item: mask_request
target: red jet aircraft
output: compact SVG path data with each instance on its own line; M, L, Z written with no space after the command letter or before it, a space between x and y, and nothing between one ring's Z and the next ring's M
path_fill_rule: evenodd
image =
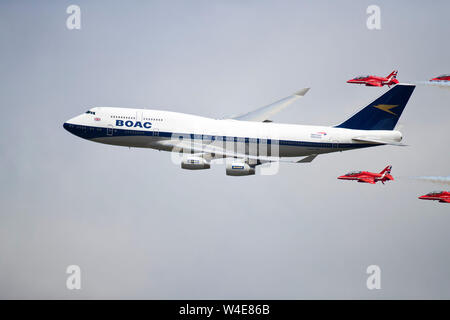
M446 74L430 79L430 81L450 81L450 74Z
M394 180L394 179L390 173L393 166L389 165L379 173L375 173L364 171L358 171L350 172L344 175L338 177L338 179L345 180L357 180L358 182L365 183L375 184L376 182L380 181L384 184L385 181Z
M374 76L370 75L364 76L359 76L347 81L347 83L358 84L364 84L367 86L372 86L381 87L385 85L391 86L396 84L400 82L396 79L398 72L399 71L395 70L393 72L389 74L386 78L384 77Z
M435 191L419 197L419 199L426 200L436 200L442 203L450 203L450 192L446 191Z

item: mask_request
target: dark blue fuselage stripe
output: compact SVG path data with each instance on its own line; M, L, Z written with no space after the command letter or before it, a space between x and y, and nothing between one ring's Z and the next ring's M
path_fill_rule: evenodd
M65 123L64 128L73 134L85 139L89 139L116 137L129 137L146 136L170 138L182 137L194 140L215 141L223 141L249 143L255 143L259 144L263 142L269 144L278 142L279 145L318 148L339 148L344 149L369 147L378 145L379 144L343 143L317 142L286 140L277 140L241 137L221 136L217 136L193 134L188 134L154 131L150 130L146 131L142 130L135 130L86 126L70 124Z

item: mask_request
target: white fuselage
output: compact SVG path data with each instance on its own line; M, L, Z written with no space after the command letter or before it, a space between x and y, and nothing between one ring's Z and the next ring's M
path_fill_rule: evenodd
M102 143L130 147L151 148L161 150L171 151L172 147L161 142L182 136L185 139L191 139L205 143L221 141L231 151L236 150L235 143L247 146L243 148L244 154L254 154L252 146L261 144L278 145L277 156L282 157L296 157L375 146L381 144L359 142L351 139L360 136L382 140L399 141L403 138L399 131L387 130L357 130L323 126L317 126L244 121L227 119L220 120L187 114L156 110L103 107L97 107L67 121L64 126L68 131L83 138Z

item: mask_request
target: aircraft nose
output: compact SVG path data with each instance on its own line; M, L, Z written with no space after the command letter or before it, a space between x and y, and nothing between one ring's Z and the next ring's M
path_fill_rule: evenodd
M70 124L70 120L69 120L63 124L63 128L69 132L73 134L77 134L74 132L76 131L75 128L76 128L71 122Z
M82 129L85 128L80 121L79 116L68 120L63 124L63 128L72 134L77 135L75 136L83 137L83 135L85 132L86 131Z
M69 123L66 122L63 124L63 128L70 132L69 127Z

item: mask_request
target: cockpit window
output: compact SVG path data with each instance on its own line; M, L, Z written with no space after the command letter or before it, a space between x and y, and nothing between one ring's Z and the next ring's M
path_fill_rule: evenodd
M347 173L347 175L355 175L361 173L361 171L354 171Z
M450 77L450 74L443 74L445 75L441 75L438 77L436 78Z
M365 76L360 76L353 78L356 79L362 79L370 77L367 75Z
M90 114L95 115L95 112L89 110L85 112L87 113L85 114Z

